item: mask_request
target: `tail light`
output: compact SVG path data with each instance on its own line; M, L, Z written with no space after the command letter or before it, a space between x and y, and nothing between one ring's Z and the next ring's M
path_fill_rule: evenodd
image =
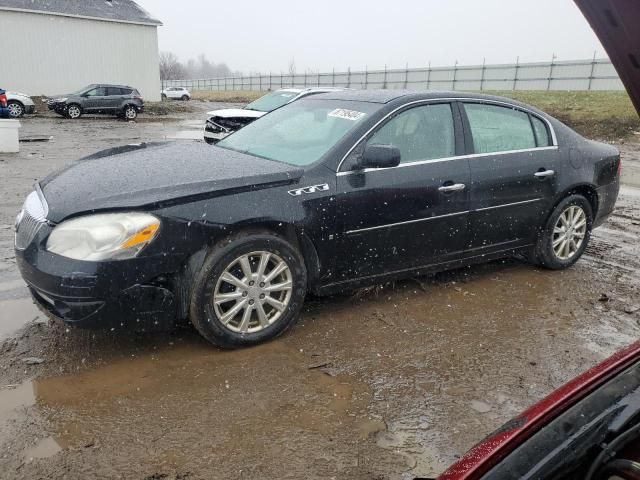
M7 98L5 94L1 94L0 97L0 104L1 106L6 108L7 106Z
M618 163L617 174L619 178L621 176L622 168L622 163L621 158L618 158Z

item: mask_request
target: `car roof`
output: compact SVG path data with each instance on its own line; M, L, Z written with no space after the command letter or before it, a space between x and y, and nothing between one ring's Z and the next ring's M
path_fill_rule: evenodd
M127 85L111 84L91 84L93 85L89 85L89 87L107 87L126 88L133 89L133 87Z
M469 92L425 90L426 91L406 90L389 90L379 89L377 90L339 90L332 92L315 95L314 99L340 100L351 101L358 101L384 104L402 98L408 102L412 101L438 99L468 99L483 100L507 103L517 106L521 106L538 112L538 109L514 100L508 98Z

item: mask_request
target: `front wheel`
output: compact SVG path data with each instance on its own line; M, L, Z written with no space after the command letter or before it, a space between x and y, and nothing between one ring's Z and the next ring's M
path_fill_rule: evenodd
M8 110L11 118L19 118L23 116L25 112L25 108L24 107L20 102L14 101L9 101L7 105Z
M583 195L571 195L560 202L552 213L543 231L538 240L534 253L534 258L537 263L549 269L564 269L573 265L583 254L590 238L593 220L593 213L591 205Z
M75 119L79 118L82 114L82 110L80 106L75 104L72 104L67 107L66 113L67 117L71 119Z
M186 101L190 100L190 97L188 95L184 95L181 97L182 101Z
M190 318L196 329L213 344L223 348L234 348L250 346L272 339L286 331L296 320L306 293L306 269L299 253L284 239L269 233L235 236L214 247L195 279L190 307Z

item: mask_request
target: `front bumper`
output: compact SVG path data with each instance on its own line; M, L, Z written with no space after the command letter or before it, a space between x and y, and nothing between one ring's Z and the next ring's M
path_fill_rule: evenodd
M72 326L87 328L153 327L158 326L166 327L175 321L176 309L174 295L161 272L169 267L160 258L146 259L135 258L130 260L106 262L85 262L68 259L37 248L37 241L25 250L15 249L17 265L37 304L52 317Z
M218 141L223 139L232 133L234 133L208 120L205 125L204 130L204 138L213 140Z
M604 223L614 210L620 187L620 181L618 177L616 180L606 185L600 187L596 189L598 202L598 209L593 224L593 228L596 228Z

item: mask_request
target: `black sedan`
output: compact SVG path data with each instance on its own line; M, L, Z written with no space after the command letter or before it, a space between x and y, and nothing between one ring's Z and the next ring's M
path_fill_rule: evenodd
M203 143L165 143L132 145L94 154L39 182L17 218L16 259L38 305L70 325L101 327L165 323L188 317L203 336L220 347L249 346L279 335L294 323L307 292L326 294L386 280L462 266L508 256L519 256L550 269L568 268L580 258L594 229L612 212L619 191L620 155L614 147L586 140L557 120L531 107L504 98L456 93L381 91L342 91L302 99L265 116L210 148Z

